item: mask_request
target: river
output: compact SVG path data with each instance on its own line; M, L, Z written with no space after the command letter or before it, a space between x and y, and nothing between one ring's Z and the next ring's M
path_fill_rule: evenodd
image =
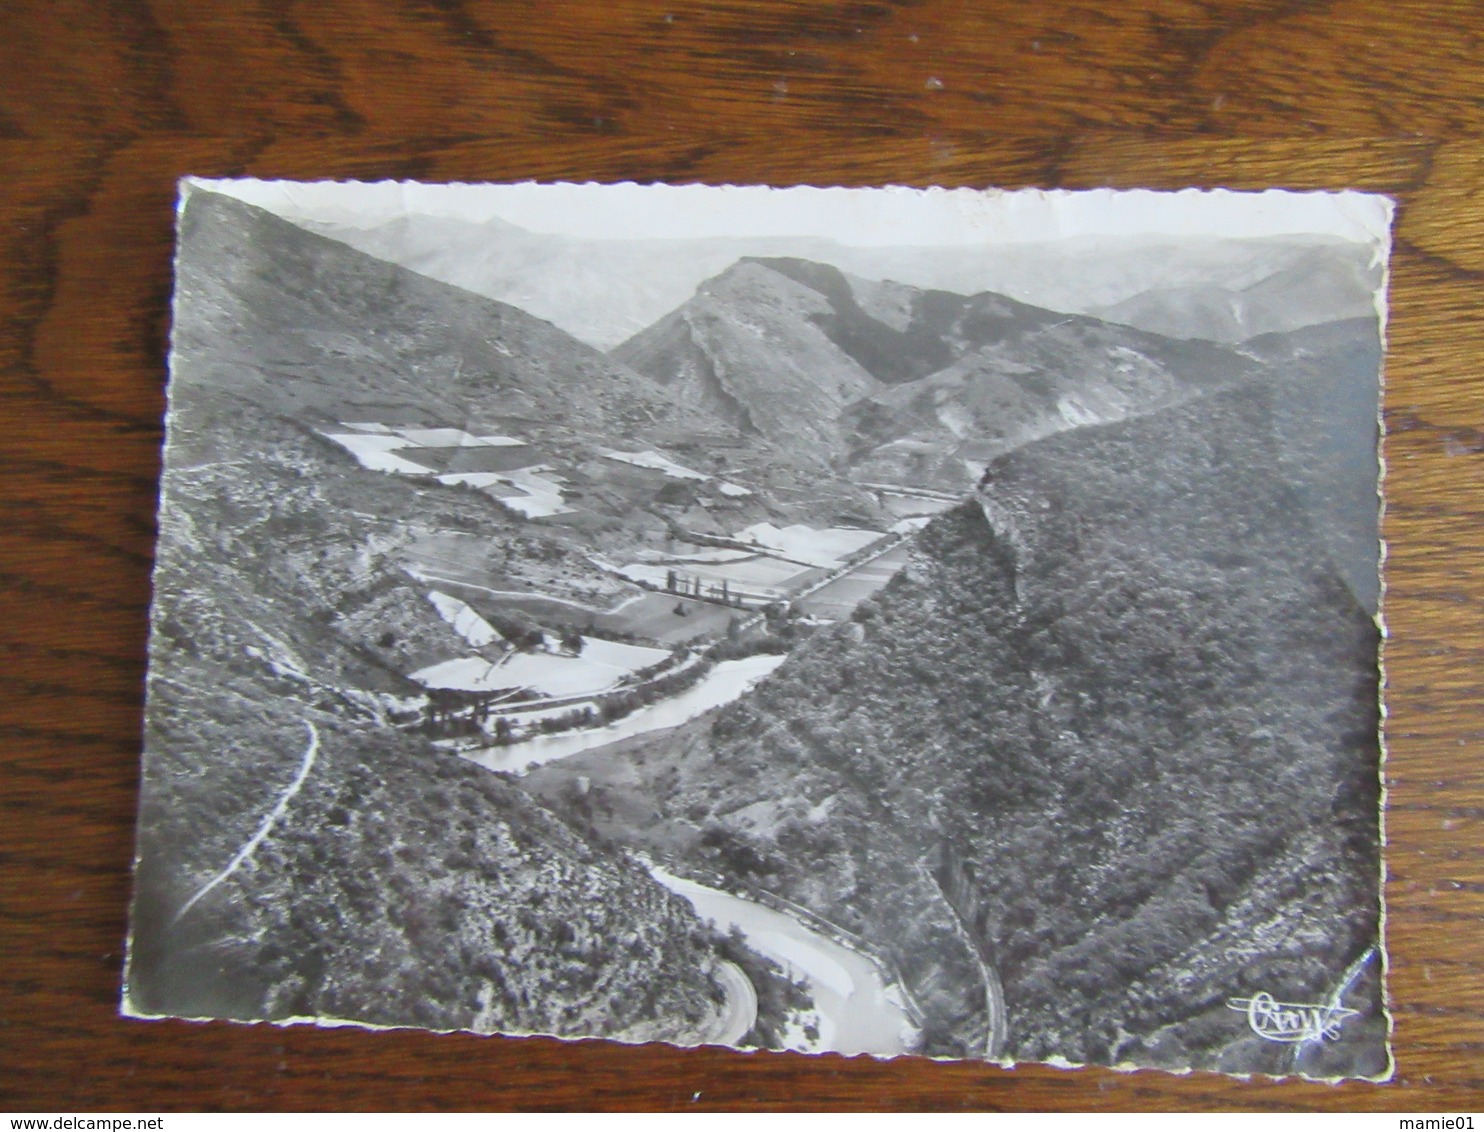
M754 950L779 963L791 977L807 976L819 1019L819 1038L812 1042L799 1036L792 1046L810 1052L865 1053L884 1056L906 1052L914 1030L898 996L891 990L881 969L869 958L810 929L789 914L674 875L653 866L650 871L658 882L690 901L700 915L725 931L737 926Z
M568 757L640 734L676 727L699 715L737 699L751 686L774 671L787 658L783 655L763 654L719 663L692 687L672 697L639 709L606 726L537 737L511 744L477 749L463 753L464 757L490 770L522 773L545 763Z

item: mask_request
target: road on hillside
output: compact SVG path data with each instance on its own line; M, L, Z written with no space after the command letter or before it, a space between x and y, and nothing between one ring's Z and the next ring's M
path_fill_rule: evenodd
M723 1012L713 1029L713 1035L702 1044L718 1044L733 1047L740 1045L742 1038L755 1026L757 1015L757 997L754 985L741 968L729 961L722 961L716 971L726 995Z

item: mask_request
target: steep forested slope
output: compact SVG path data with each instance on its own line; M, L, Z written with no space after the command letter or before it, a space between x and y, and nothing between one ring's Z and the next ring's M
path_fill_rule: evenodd
M1347 967L1377 939L1377 629L1327 563L1280 468L1270 390L1251 383L1136 420L1074 430L1024 447L992 463L977 502L941 517L923 533L909 568L846 623L815 637L751 695L722 711L709 735L692 735L663 803L672 822L695 825L706 865L790 896L870 939L900 963L926 1011L931 1052L976 1051L984 1038L983 981L965 954L966 942L1004 981L1009 1055L1286 1071L1289 1050L1259 1041L1225 1000L1265 990L1283 1001L1327 1001ZM1331 1049L1330 1070L1375 1073L1385 1068L1374 982L1367 1011Z

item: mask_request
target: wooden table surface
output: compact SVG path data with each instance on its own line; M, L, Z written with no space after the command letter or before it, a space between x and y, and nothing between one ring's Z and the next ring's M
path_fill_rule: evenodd
M1484 5L1443 0L1025 1L1021 0L574 0L570 2L439 0L11 0L0 20L0 338L4 434L0 496L0 652L7 672L0 722L0 1107L43 1110L236 1108L1293 1108L1484 1109L1484 374ZM1366 188L1398 198L1386 399L1388 924L1398 1078L1390 1085L1309 1083L840 1058L529 1040L119 1020L116 1013L130 871L170 280L174 182L183 174L318 178L650 180L789 184Z

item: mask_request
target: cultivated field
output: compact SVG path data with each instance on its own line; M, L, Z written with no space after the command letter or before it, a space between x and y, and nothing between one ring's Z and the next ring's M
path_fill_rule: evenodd
M910 544L904 543L798 600L798 606L804 613L824 619L837 620L847 617L857 605L880 590L906 563Z

